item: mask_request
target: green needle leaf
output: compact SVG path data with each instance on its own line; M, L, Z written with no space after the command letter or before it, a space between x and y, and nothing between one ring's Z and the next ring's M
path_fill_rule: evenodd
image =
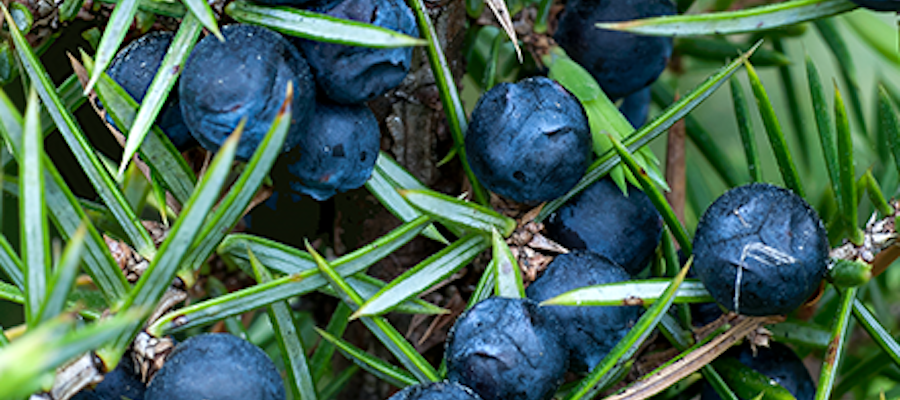
M132 158L144 141L177 80L189 54L193 48L204 26L211 30L220 40L224 40L219 32L209 4L203 0L184 0L190 9L192 6L204 6L209 15L210 21L206 21L202 27L195 14L200 15L193 9L182 21L179 29L172 41L156 74L147 90L128 133L124 151L117 175L121 176ZM206 26L206 22L210 23L212 27Z
M880 121L880 125L885 132L891 152L893 156L898 173L900 171L900 120L898 120L897 112L887 91L883 85L879 85L878 117Z
M43 137L39 122L39 105L37 93L32 89L29 95L22 138L20 165L20 194L19 198L20 220L20 241L25 270L25 292L26 297L25 310L27 324L31 329L41 322L41 306L47 294L47 284L50 268L50 250L46 211L46 204L44 200L43 149Z
M862 103L859 97L860 89L857 78L857 70L855 66L854 59L851 55L833 20L829 19L822 19L814 22L822 37L833 54L838 64L842 79L846 87L854 117L863 134L868 131L862 108ZM869 136L863 135L867 140Z
M391 352L404 366L414 374L421 383L440 381L440 377L434 369L402 335L385 319L381 317L365 317L360 319L367 327ZM339 291L344 301L352 308L357 308L362 304L363 300L343 279L339 273L332 269L328 262L317 253L307 242L307 250L314 258L322 274L335 290Z
M762 42L758 43L745 54L721 69L676 102L668 107L654 120L646 124L636 132L625 139L623 143L631 151L641 148L667 131L674 123L683 118L707 98L729 79L732 75L759 46ZM608 151L597 159L588 169L586 174L573 189L563 196L547 203L536 218L536 222L541 222L569 200L607 174L621 161L615 151Z
M83 223L89 232L86 241L86 252L83 259L86 270L110 305L125 296L129 285L121 270L113 259L104 241L94 226L87 218L81 204L71 191L49 158L45 154L43 163L44 173L44 194L50 216L62 237L69 240ZM21 160L21 146L23 127L23 118L4 92L0 89L0 133L16 158ZM9 189L10 185L6 184L4 189Z
M387 48L417 46L425 45L426 41L385 28L362 22L342 19L323 14L310 11L287 7L278 7L262 6L243 1L236 1L227 5L224 12L239 22L265 26L281 33L318 41L377 48Z
M127 33L138 10L139 0L120 0L117 3L103 32L103 34L97 49L96 60L96 66L87 85L84 90L84 94L87 95L99 79L101 75L109 65L117 52Z
M651 182L644 169L638 165L629 151L615 138L610 135L610 139L616 151L637 179L645 192L651 201L657 209L668 227L686 255L692 254L692 244L684 227L678 219L671 207L660 190Z
M862 302L853 297L852 311L855 318L869 334L869 336L882 348L881 358L889 358L895 365L900 366L900 344L891 336L889 331L882 326L878 319Z
M365 370L373 374L379 379L384 381L398 388L414 385L420 382L406 371L383 361L379 358L373 356L345 341L321 329L315 328L316 332L327 342L338 348L346 357Z
M128 205L124 197L110 176L103 168L95 152L71 113L63 105L43 65L34 53L22 34L19 30L10 28L10 35L14 42L18 56L24 69L36 88L44 104L82 169L96 191L118 221L131 243L145 258L152 259L156 250L150 237L145 228L139 223L139 219L135 213ZM9 27L13 26L12 19L4 5L3 7Z
M644 35L663 36L682 36L723 35L753 32L761 32L827 17L856 9L856 5L848 0L792 0L786 2L734 11L702 14L688 14L621 22L598 23L597 28L625 31Z
M824 360L821 371L815 398L817 400L826 400L830 398L833 387L836 381L841 361L843 357L844 349L850 325L850 315L853 309L852 305L856 295L856 288L846 289L841 295L840 307L835 317L829 348L826 351Z
M897 29L886 23L877 17L877 14L868 12L845 13L840 19L846 23L862 41L886 59L900 67L900 53L897 52Z
M428 189L425 185L421 184L418 180L393 160L385 152L380 152L371 177L365 184L367 188L391 213L404 222L409 222L423 215L423 213L411 206L397 191L405 189ZM422 235L446 245L451 243L432 225L424 230ZM453 231L460 237L459 232Z
M472 171L467 159L465 150L464 139L468 124L463 106L449 65L441 47L438 36L432 23L423 0L411 0L409 4L416 15L420 31L427 42L427 50L431 67L434 74L455 146L458 155L464 171L472 187L476 202L483 205L489 205L489 196L486 190L480 184Z
M686 276L691 264L690 261L671 282L655 304L645 311L633 328L628 332L624 338L617 343L609 353L576 388L566 396L566 400L574 400L589 399L594 397L598 384L615 368L623 365L631 359L654 330L671 305L677 291Z
M168 17L180 19L184 17L187 12L186 8L180 2L176 1L139 0L138 7L143 11ZM100 2L108 4L118 4L121 0L100 0Z
M525 298L525 292L521 272L518 263L501 235L496 230L492 230L492 242L493 252L492 256L493 269L496 275L495 293L500 297L515 298Z
M220 31L217 22L215 14L207 1L201 0L182 0L184 4L190 12L190 14L217 38L221 41L225 40ZM181 22L181 27L179 30L184 29L184 23L189 19L187 15Z
M762 117L770 143L775 154L785 185L795 193L802 197L805 195L803 189L798 173L779 122L765 89L754 68L750 63L745 61L745 65L757 103L759 111Z
M380 291L365 302L361 297L359 307L352 316L353 319L368 316L380 315L390 311L401 303L419 294L448 277L466 265L476 256L489 247L489 241L479 233L471 233L413 267L391 282Z
M313 372L313 377L314 381L319 382L331 368L331 359L336 349L336 345L326 339L318 344L310 362ZM333 313L325 330L326 333L336 338L342 336L347 327L352 310L345 303L340 302ZM415 378L410 377L413 383L412 384L416 383Z
M51 277L46 298L43 302L41 311L38 320L44 322L61 314L65 307L70 293L75 282L81 259L81 254L83 250L86 233L86 229L82 227L74 234L67 244Z
M633 305L649 305L654 303L663 295L665 290L670 284L672 280L667 278L656 278L636 281L629 281L583 287L567 292L541 303L545 306L553 305L570 306L610 306ZM693 303L708 303L714 301L702 283L697 280L685 280L675 293L673 302L678 304Z
M797 90L797 86L794 81L792 70L789 65L779 66L778 70L792 125L794 129L794 135L798 142L800 149L801 163L808 167L810 161L809 148L807 144L807 138L806 125L804 122L804 117L800 109L801 102ZM782 38L775 36L772 40L773 47L778 51L785 54L789 53ZM754 65L759 65L755 63L751 60Z
M856 244L861 245L863 241L863 233L858 227L857 208L858 204L855 181L855 172L853 154L852 136L846 110L841 93L835 83L835 98L834 103L837 131L837 143L840 185L839 185L842 213L851 241Z
M415 207L438 220L463 227L477 230L487 234L493 229L497 229L506 238L512 233L516 226L515 220L501 215L490 208L462 200L429 190L413 190L400 190L401 195Z
M834 131L835 131L828 109L829 109L825 94L817 68L810 57L806 57L806 66L810 92L819 135L820 142L829 178L838 204L844 204L841 198L842 192L840 189L840 177L838 153Z
M751 178L751 182L761 182L761 167L756 146L756 140L750 117L749 108L746 101L744 93L737 79L733 77L730 81L733 101L736 119L748 165L748 170Z
M486 267L473 292L467 304L466 310L468 310L481 301L486 299L492 296L496 287L495 282L497 277L496 268L496 262L492 259Z
M293 398L316 400L317 396L315 387L306 358L306 352L300 339L289 304L283 301L273 303L267 307L269 318L273 325L275 337L284 362L286 366L287 380L292 391ZM248 248L248 255L258 282L263 283L273 280L271 275Z

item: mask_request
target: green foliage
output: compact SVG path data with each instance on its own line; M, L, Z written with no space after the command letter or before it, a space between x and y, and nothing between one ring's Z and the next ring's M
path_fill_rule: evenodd
M536 273L529 264L530 216L539 223L595 181L609 175L624 189L626 181L644 189L667 224L652 274L626 282L578 288L541 304L578 307L639 304L647 308L641 318L591 373L566 383L556 398L593 399L624 379L657 327L662 334L654 345L672 346L675 355L638 381L625 381L628 391L698 355L710 342L727 339L732 326L724 325L705 336L693 336L689 304L712 301L701 281L686 278L690 263L679 263L676 249L691 254L691 226L716 194L743 183L776 180L814 204L827 225L832 245L874 245L859 257L834 258L818 306L768 326L774 340L791 343L821 365L817 400L851 394L862 399L900 381L900 345L892 334L898 320L888 313L900 286L900 272L880 246L890 242L871 232L879 222L895 223L894 199L900 185L900 135L897 31L876 14L858 10L849 0L794 0L736 10L730 0L677 2L684 15L599 24L598 28L676 37L671 68L653 87L654 117L643 126L632 127L587 71L554 46L519 63L503 30L482 23L492 10L480 0L465 0L469 36L460 55L444 48L443 25L423 0L409 0L423 37L414 38L363 22L336 19L316 12L235 1L220 9L230 18L306 39L373 48L420 47L433 76L414 75L434 87L453 146L442 165L467 179L467 193L438 193L383 151L365 188L399 221L397 227L368 244L348 249L326 241L300 248L236 229L266 188L291 123L288 100L249 162L233 163L241 127L200 167L180 154L154 122L172 91L183 64L204 30L221 38L216 11L205 1L102 0L115 6L99 35L95 52L81 49L80 60L49 60L54 40L33 47L35 18L23 3L3 4L5 23L0 36L0 185L12 201L0 202L0 305L21 304L22 315L0 318L0 398L20 399L52 388L60 367L79 357L102 360L102 370L113 369L140 331L153 336L198 334L218 322L265 348L284 371L291 399L329 399L351 386L351 378L364 373L397 387L443 379L445 367L405 334L391 314L414 314L413 321L430 315L442 330L463 310L490 296L524 297L526 281ZM575 189L524 217L493 200L470 171L463 146L467 123L465 104L496 84L540 73L542 67L580 100L589 118L596 158ZM130 33L159 16L179 19L180 27L141 105L104 72ZM733 360L702 361L678 380L652 389L662 399L687 395L708 381L722 398L791 398L784 389ZM122 153L106 156L77 111L96 96L104 111L125 132ZM688 142L687 177L664 176L659 161L671 155L651 145L682 119ZM551 29L554 0L509 0L507 5L513 16L527 7L536 19L523 45ZM56 153L44 147L59 135L90 186L84 191ZM311 301L314 291L335 304L322 330L312 316L294 305ZM468 284L458 302L432 303L429 295L464 275ZM874 104L865 103L866 62L857 58L862 51L871 53L882 75L875 78ZM403 260L402 271L386 282L371 267L385 260ZM715 125L703 116L706 99L732 107ZM84 1L64 0L58 12L62 22L77 19ZM344 337L346 330L366 328L379 343L361 345ZM412 262L399 251L419 236L430 239ZM815 51L798 61L793 46L815 40L830 53ZM160 303L184 285L194 297L182 306ZM744 86L735 72L745 67L758 112L751 112ZM56 62L73 68L58 87L47 71ZM468 63L462 92L454 74L463 57ZM668 202L671 195L687 196L688 208L680 210ZM335 352L356 365L335 371ZM854 319L866 337L850 342ZM732 100L716 92L728 81ZM821 81L839 76L831 90ZM686 189L666 179L687 180ZM146 222L160 223L162 236ZM133 263L145 268L133 277Z

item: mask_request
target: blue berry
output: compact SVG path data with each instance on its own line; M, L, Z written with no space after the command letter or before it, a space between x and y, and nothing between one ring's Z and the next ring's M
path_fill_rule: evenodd
M801 359L786 345L772 341L769 347L757 346L755 352L748 343L731 349L723 356L735 358L741 363L770 378L786 389L798 400L811 400L815 398L816 386ZM700 400L719 400L720 398L710 386L706 385Z
M131 96L139 103L142 102L151 83L157 72L174 37L172 32L153 32L145 35L131 43L120 51L112 61L107 71L110 77L115 81ZM186 126L181 112L177 86L170 93L158 115L155 122L180 152L196 146L197 142ZM107 121L114 125L111 117L107 114Z
M609 97L615 99L621 98L648 86L657 79L666 66L673 50L672 37L652 37L596 28L595 24L599 22L622 21L676 14L676 8L672 0L570 0L559 22L559 28L553 37L572 59L588 70Z
M548 237L570 249L584 249L607 257L631 274L636 275L646 268L661 238L662 226L662 219L645 193L629 185L626 197L612 179L607 177L590 186L548 218L545 225L547 230Z
M801 305L815 292L826 273L829 248L825 229L818 215L803 199L788 190L767 184L751 184L732 189L720 197L708 208L699 221L694 240L694 269L715 300L725 308L742 314L759 316L787 314Z
M636 306L583 307L556 306L541 307L556 317L560 322L562 329L561 341L569 350L570 364L573 370L579 372L586 372L596 366L627 333L640 317L643 308ZM630 275L623 269L607 258L588 252L575 251L558 256L549 265L543 275L526 289L527 297L538 302L547 300L567 292L581 287L626 281L631 279Z
M71 400L120 400L124 398L131 400L143 400L146 387L143 382L139 379L130 355L126 354L122 358L117 367L105 375L103 380L93 388L85 389L75 395Z
M319 201L328 199L337 193L361 187L370 177L375 165L380 145L380 131L376 118L370 109L364 105L345 105L326 103L317 103L316 113L310 121L307 134L303 135L298 145L286 154L283 161L288 164L287 169L292 178L289 184L292 190L308 195Z
M900 0L850 0L852 1L860 6L871 9L877 11L900 12Z
M260 349L249 342L229 334L202 334L191 338L179 344L167 358L164 365L149 384L146 393L146 400L194 400L198 399L239 400L253 399L262 400L284 400L286 396L281 376L268 356Z
M460 316L450 333L446 349L448 379L471 388L484 400L550 400L560 385L567 367L566 351L559 342L558 321L530 299L494 298L485 299Z
M210 34L197 44L187 61L180 83L181 109L188 127L203 147L215 152L234 130L242 118L248 118L235 158L248 160L265 137L283 103L288 82L292 82L294 92L290 129L283 148L288 150L299 142L314 109L315 86L306 62L294 46L279 34L266 28L249 25L228 25L221 29L226 41L222 42Z
M494 87L480 98L473 112L465 141L467 156L474 174L483 185L494 192L519 202L537 202L551 200L563 195L574 186L586 171L591 155L591 136L585 111L576 98L559 84L546 77L528 78L515 84L502 83Z
M345 104L357 104L371 100L398 86L406 76L412 66L412 47L385 49L349 46L302 39L297 39L296 43L303 50L315 75L317 85L331 100ZM344 0L324 13L337 18L366 22L411 36L418 37L419 33L413 13L403 0Z
M409 386L389 398L389 400L480 400L480 397L469 388L457 383L449 382L436 382Z
M635 129L638 129L646 123L650 108L651 96L651 89L648 87L625 97L619 108L622 113Z

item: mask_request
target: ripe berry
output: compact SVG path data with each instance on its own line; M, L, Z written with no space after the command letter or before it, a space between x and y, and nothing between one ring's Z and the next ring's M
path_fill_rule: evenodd
M699 221L694 240L694 270L717 302L730 311L756 316L786 314L797 308L814 293L826 273L829 247L824 226L815 211L800 197L785 189L767 184L751 184L730 190L720 197L708 208Z
M480 400L480 397L469 388L457 383L443 381L409 386L389 398L389 400Z
M261 400L284 400L286 396L281 376L268 356L260 349L249 342L229 334L202 334L191 338L179 344L167 358L164 365L149 384L146 393L146 400L194 400L199 399L236 400L256 399Z
M559 342L558 321L530 299L494 298L482 301L459 317L447 340L446 354L449 380L470 387L484 400L550 400L560 385L567 366L565 350Z
M266 28L249 25L227 25L221 31L226 40L222 42L212 35L208 35L196 45L186 63L180 84L181 106L185 121L195 137L207 150L216 151L233 131L243 117L248 119L235 156L241 160L248 160L266 135L283 103L288 82L293 82L292 121L283 147L286 151L298 143L314 110L315 87L306 62L294 46L279 34Z
M643 36L598 28L594 25L599 22L623 21L675 14L676 8L672 0L570 0L559 22L559 26L554 38L570 57L590 72L607 95L614 99L621 98L650 85L666 67L673 49L672 38Z
M547 306L541 308L557 317L562 327L561 341L569 350L571 368L578 372L585 372L597 365L624 336L639 318L642 312L641 306L578 307L562 306ZM580 287L625 281L631 278L625 270L606 258L589 252L574 251L556 257L549 265L543 275L526 289L527 297L538 302L547 300Z
M358 104L374 99L399 85L410 71L412 59L412 47L383 49L349 46L302 39L296 39L295 43L303 50L315 75L317 85L331 100L345 104ZM338 18L365 22L415 37L419 35L414 15L403 0L344 0L324 12L328 15Z
M626 196L611 178L604 178L587 188L580 194L562 207L548 219L545 225L549 237L569 249L584 249L607 257L626 270L629 274L635 275L645 269L661 238L662 226L662 219L645 193L629 185Z
M361 187L370 177L374 168L380 145L380 132L377 120L371 110L364 105L344 105L329 103L317 103L316 112L309 124L307 134L303 135L298 144L284 156L284 162L291 177L289 184L292 190L308 195L319 201L328 199L337 193Z
M138 104L142 102L157 72L174 37L172 32L153 32L145 35L129 44L118 53L111 63L107 71L110 77L120 85ZM198 145L196 141L185 124L180 107L177 86L171 91L157 117L155 122L180 152ZM111 117L107 114L107 120L114 125Z
M585 111L576 98L556 82L544 77L526 79L514 84L502 83L494 87L480 98L473 112L465 142L468 160L475 175L484 186L494 192L520 202L537 202L550 200L563 195L574 186L586 171L591 155L591 136Z
M801 359L786 345L772 341L769 347L757 346L755 352L748 343L731 349L726 353L724 357L733 357L741 363L770 378L786 389L798 400L811 400L815 398L816 386ZM704 388L701 400L719 400L720 398L710 386Z

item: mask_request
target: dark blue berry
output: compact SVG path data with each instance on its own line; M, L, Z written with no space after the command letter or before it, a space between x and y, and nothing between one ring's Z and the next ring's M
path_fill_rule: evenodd
M118 53L111 63L107 71L110 77L115 81L131 96L139 103L142 102L157 72L174 37L172 32L153 32L145 35L129 44ZM186 126L181 112L177 86L170 93L158 115L155 122L180 152L196 146L197 142ZM108 122L114 125L111 117L107 115Z
M188 127L203 147L215 152L234 130L243 117L247 120L236 155L239 160L248 160L265 137L283 103L288 82L293 82L292 121L283 149L288 150L300 141L315 107L315 86L306 62L294 46L279 34L266 28L249 25L228 25L221 29L226 41L222 42L210 34L199 42L188 59L180 82L181 108Z
M542 308L551 313L559 320L562 328L561 342L567 347L570 353L570 365L574 371L585 372L595 367L627 333L640 317L643 308L636 306L574 307L566 306L547 306ZM555 257L541 277L529 286L526 291L528 298L540 302L581 287L626 281L632 279L628 273L609 259L589 252L575 251Z
M449 382L436 382L409 386L389 398L389 400L480 400L480 397L469 388L457 383Z
M75 395L71 400L120 400L124 399L135 400L143 400L146 387L143 382L139 379L130 355L126 354L122 358L117 367L105 375L103 380L93 388L85 389Z
M789 392L798 400L811 400L815 398L816 386L801 359L786 345L771 341L769 348L757 346L755 354L750 345L746 344L730 349L723 357L733 357L743 364L775 381ZM706 385L700 400L719 400L720 398L710 386Z
M714 299L726 309L748 315L777 315L789 313L801 305L815 292L826 273L829 248L825 229L818 215L803 199L788 190L767 184L751 184L730 190L720 197L708 208L699 221L694 240L694 269Z
M877 11L900 12L900 0L850 0L852 1L860 6L871 9Z
M344 104L357 104L371 100L398 86L406 76L412 65L412 47L381 49L341 45L302 39L297 39L296 43L303 50L316 77L317 86L332 100ZM344 0L335 6L324 12L328 15L338 18L365 22L415 37L419 35L414 15L403 0Z
M308 195L319 201L328 199L337 193L361 187L370 177L375 165L380 145L380 131L376 118L370 109L364 105L344 105L329 103L317 103L315 114L310 121L308 132L293 149L284 155L284 161L291 176L290 187L294 191Z
M446 349L448 379L471 388L484 400L550 400L560 385L567 367L567 353L559 341L559 322L535 303L527 299L490 298L477 304L461 316L451 330Z
M650 108L651 96L651 89L648 87L625 97L619 108L622 113L635 129L642 127L646 123Z
M615 99L621 98L650 85L666 67L673 49L672 38L644 36L596 28L595 24L600 22L622 21L676 14L676 7L671 0L570 0L559 22L559 28L553 37L572 59L588 70L609 97Z
M502 83L494 87L480 98L474 110L465 140L467 156L474 174L483 185L494 192L519 202L537 202L551 200L563 195L574 186L586 171L591 155L591 135L584 109L575 97L555 81L542 77L528 78L515 84Z
M548 236L569 249L584 249L607 257L634 276L645 269L661 238L662 226L662 219L645 193L628 184L627 197L611 178L607 177L596 182L566 204L550 217L545 224Z
M286 396L281 376L268 356L260 349L249 342L229 334L204 334L192 337L178 345L167 358L164 365L147 386L146 400L194 400L198 399L241 400L251 399L264 400L284 400Z

